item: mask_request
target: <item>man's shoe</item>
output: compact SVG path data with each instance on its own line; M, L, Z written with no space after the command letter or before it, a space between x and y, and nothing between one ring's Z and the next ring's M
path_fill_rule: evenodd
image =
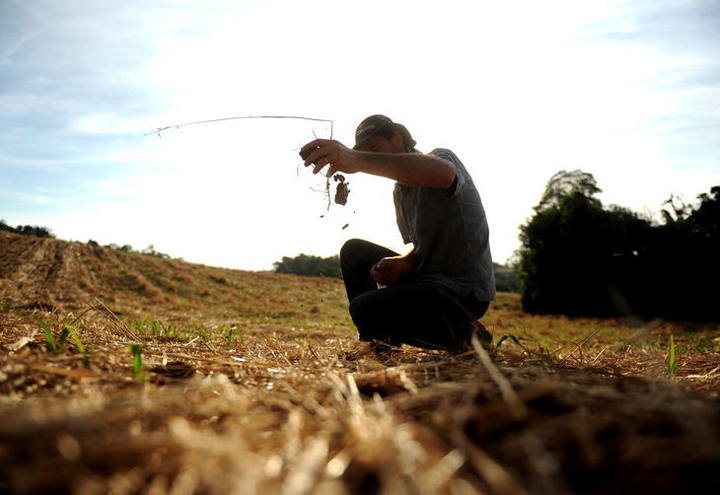
M357 361L362 358L372 356L372 350L371 346L369 342L360 341L355 343L350 349L340 354L341 358L347 361Z
M402 352L402 349L398 346L393 345L386 342L375 340L363 341L358 342L348 351L342 353L341 357L347 361L357 361L362 358L373 358L382 362L392 359Z
M474 348L472 344L472 338L474 334L484 349L489 350L492 346L493 336L479 320L475 320L468 324L470 328L467 332L465 340L458 345L459 346L451 351L454 354L461 354L474 351Z
M393 345L383 341L372 341L370 344L370 348L373 355L378 361L382 362L386 362L392 360L398 356L402 351L400 347Z
M478 320L471 322L471 329L470 336L475 335L481 344L485 349L490 349L492 344L493 336L482 323Z

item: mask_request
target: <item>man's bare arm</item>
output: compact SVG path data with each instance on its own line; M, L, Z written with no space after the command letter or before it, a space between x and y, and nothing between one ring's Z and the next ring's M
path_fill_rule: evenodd
M348 173L362 172L395 180L400 183L407 185L445 189L451 186L455 176L455 169L452 164L438 157L416 153L387 153L365 152L350 149L336 141L317 139L305 145L300 152L306 166L314 165L314 173L320 172L324 167L328 167L326 174L331 175L337 171Z
M414 186L430 187L444 189L449 188L455 177L455 169L452 164L436 156L416 153L389 153L357 152L359 165L363 172L392 179L402 184Z

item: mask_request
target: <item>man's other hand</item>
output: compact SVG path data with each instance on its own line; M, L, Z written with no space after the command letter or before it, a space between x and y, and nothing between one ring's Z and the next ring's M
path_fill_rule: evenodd
M372 267L370 273L374 280L379 284L385 286L391 286L395 284L402 275L410 273L414 270L414 266L410 260L404 256L388 257L382 259Z
M356 164L356 151L348 148L338 141L323 139L316 139L304 145L300 151L300 155L303 160L305 166L314 165L313 173L317 175L324 167L328 167L327 172L324 174L329 177L338 171L350 174L359 171Z

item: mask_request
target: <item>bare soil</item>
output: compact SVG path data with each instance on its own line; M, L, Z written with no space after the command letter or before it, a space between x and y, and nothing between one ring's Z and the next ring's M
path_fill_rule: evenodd
M0 424L0 493L263 493L410 493L492 494L717 493L720 488L720 351L718 326L681 323L570 319L521 313L516 295L501 294L483 321L496 337L511 335L484 360L481 350L455 356L405 347L381 358L357 344L340 280L221 269L76 243L0 233ZM667 375L667 342L672 333L677 347L677 376ZM130 343L142 343L143 370L134 376ZM51 332L58 348L50 350L43 326ZM70 331L64 343L58 343L64 328Z

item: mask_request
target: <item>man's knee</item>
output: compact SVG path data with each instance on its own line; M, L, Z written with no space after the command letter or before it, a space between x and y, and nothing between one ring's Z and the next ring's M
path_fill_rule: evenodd
M364 246L368 245L368 241L360 239L354 238L346 241L343 245L340 250L340 259L341 261L350 259L359 252L361 252Z

